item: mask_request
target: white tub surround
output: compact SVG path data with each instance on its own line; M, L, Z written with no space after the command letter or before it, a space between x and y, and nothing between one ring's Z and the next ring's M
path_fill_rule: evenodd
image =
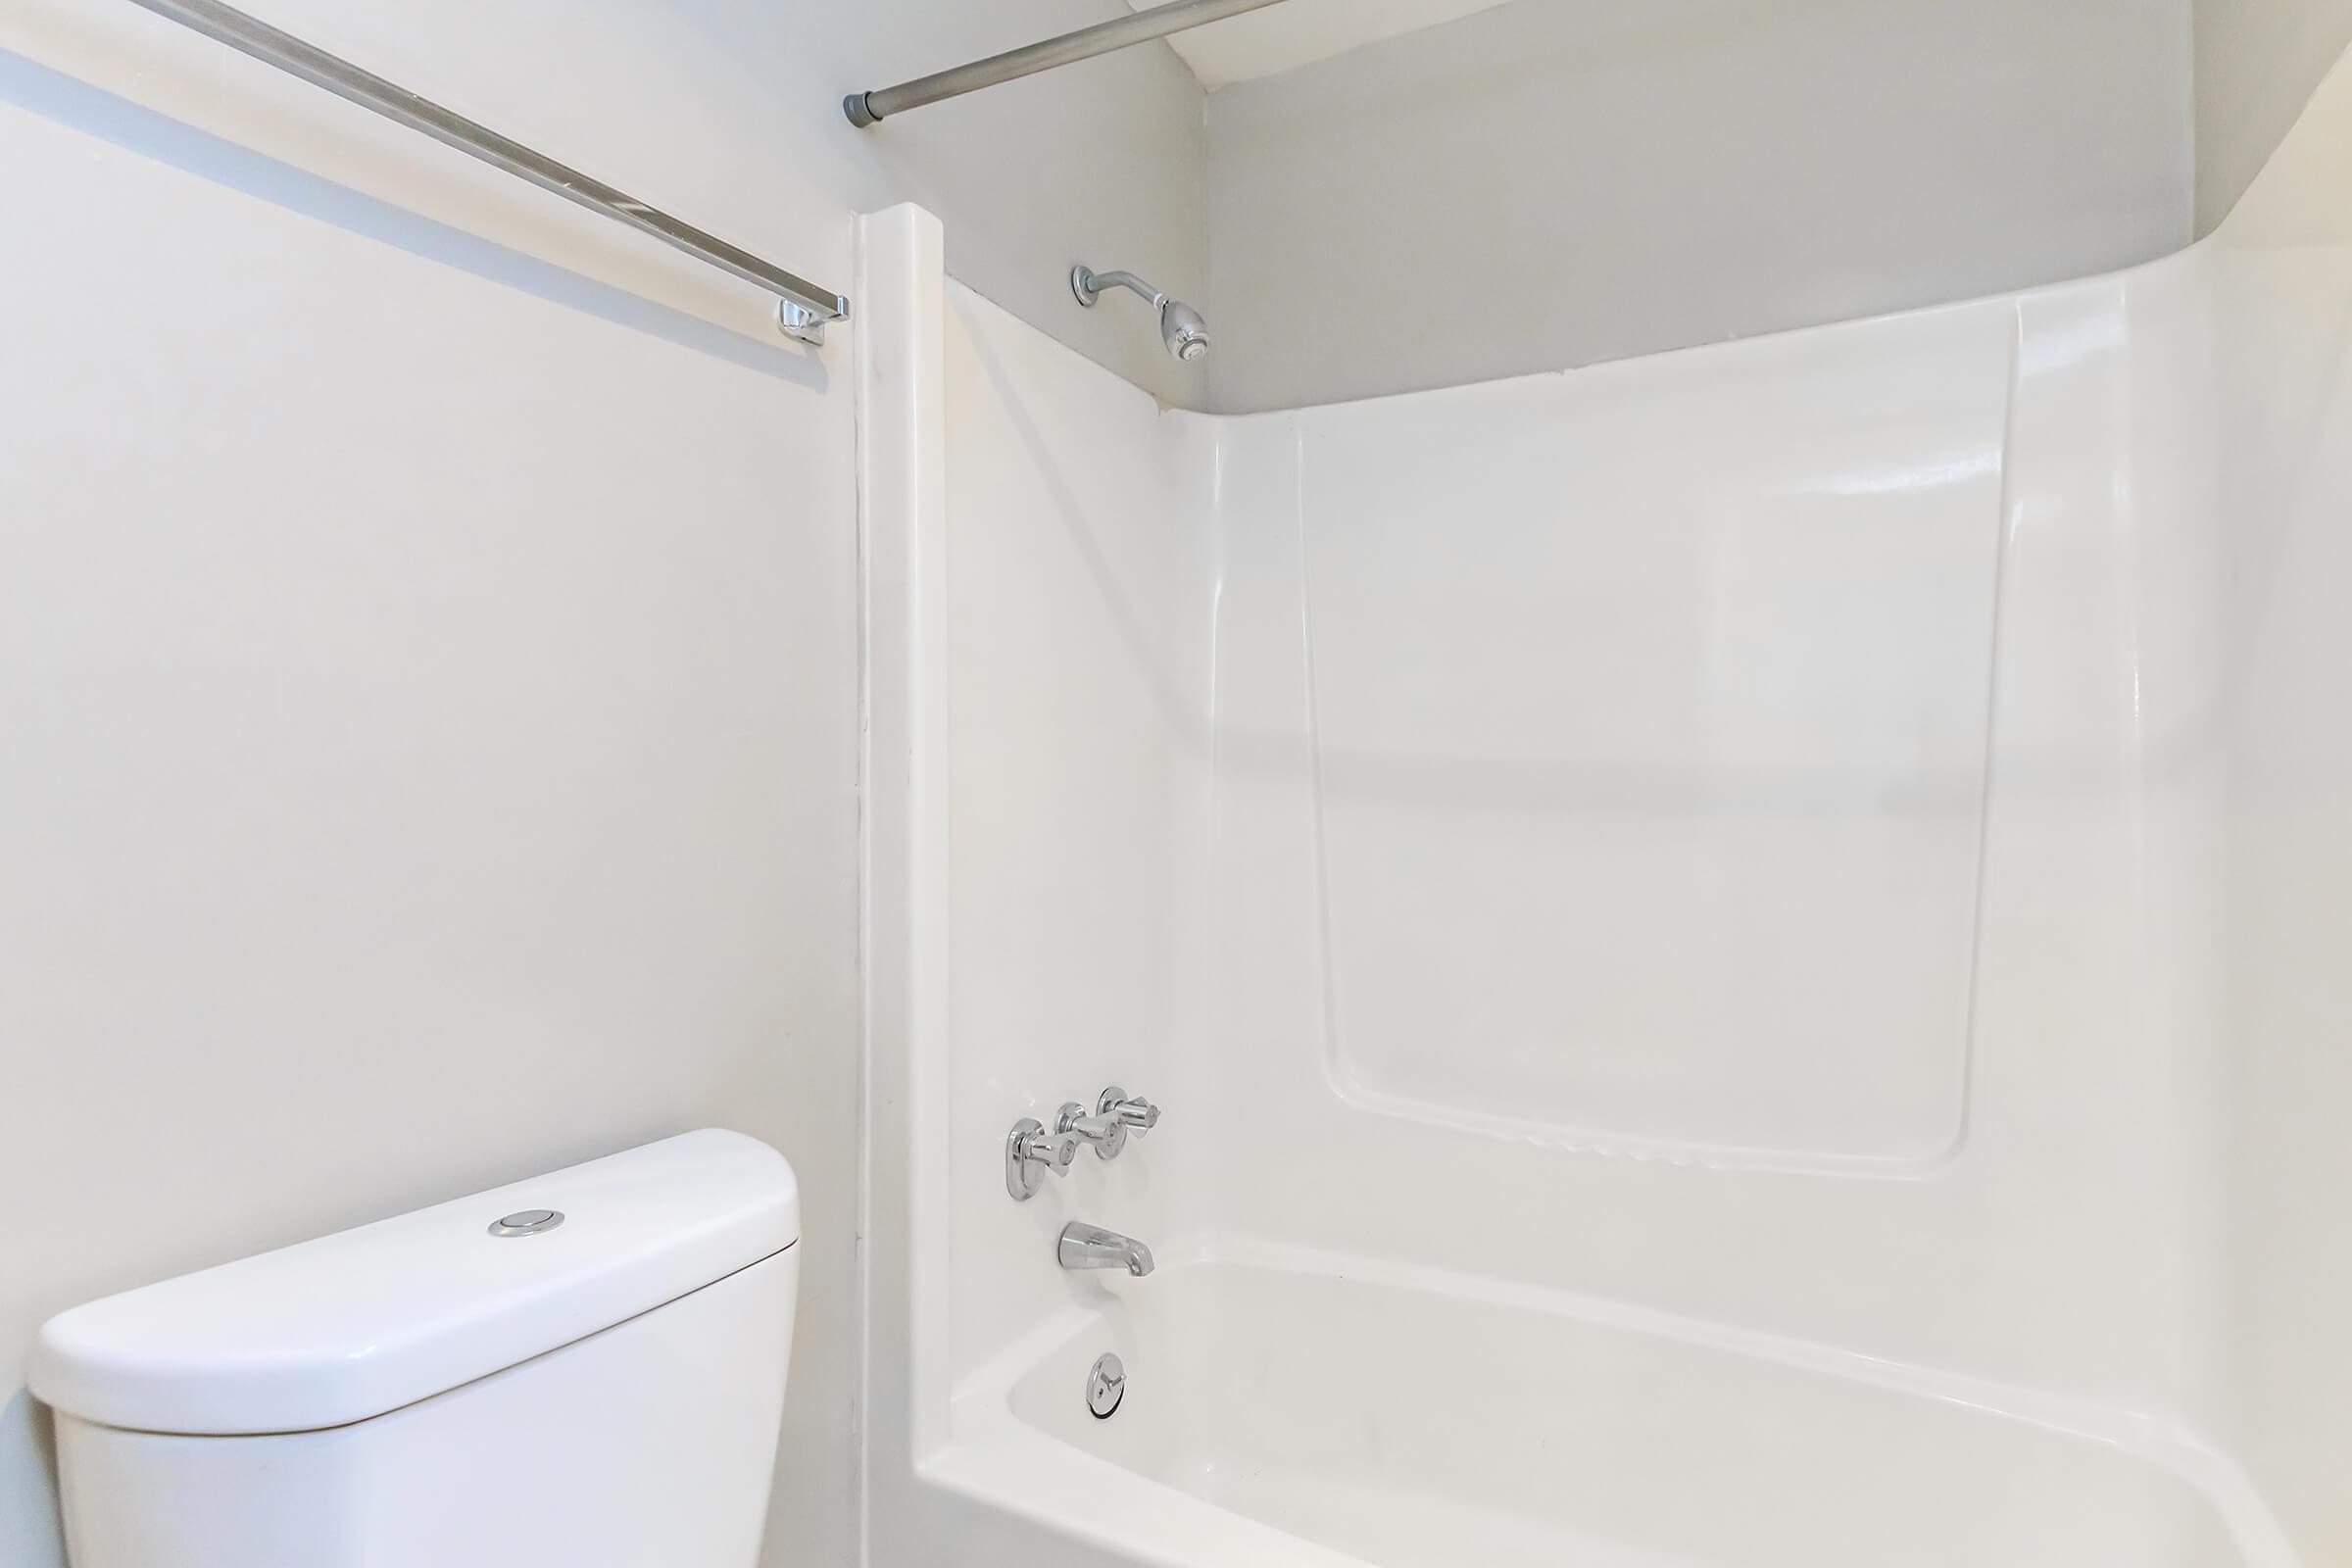
M1231 420L1169 413L938 276L935 226L906 211L868 220L864 297L904 302L867 345L873 1201L870 1548L893 1568L952 1529L977 1565L1499 1564L2318 1567L2346 1547L2352 1367L2313 1302L2339 1300L2340 1077L2322 1042L2346 1005L2326 866L2352 841L2340 671L2352 254L2352 78L2341 69L2229 225L2181 257L2087 283L1556 375ZM1152 1140L1010 1202L1000 1168L1004 1127L1117 1081L1166 1107ZM1074 1219L1143 1239L1161 1265L1149 1279L1056 1269L1052 1239ZM1087 1369L1113 1350L1129 1378L1117 1414L1087 1412Z

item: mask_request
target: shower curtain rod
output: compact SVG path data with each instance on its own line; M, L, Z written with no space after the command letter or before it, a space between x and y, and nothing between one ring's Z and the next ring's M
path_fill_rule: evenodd
M645 233L777 296L779 327L790 336L821 345L824 323L849 318L849 300L326 52L216 0L131 0L135 4L575 203Z
M886 117L1269 6L1281 0L1174 0L1167 4L899 84L846 96L843 106L850 122L863 129Z

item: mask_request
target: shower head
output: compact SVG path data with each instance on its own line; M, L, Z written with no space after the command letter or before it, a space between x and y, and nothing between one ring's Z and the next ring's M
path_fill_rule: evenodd
M1160 326L1163 342L1172 356L1181 362L1193 362L1203 358L1210 350L1211 340L1205 321L1196 310L1182 302L1170 299L1160 307Z
M1082 264L1073 269L1070 279L1073 292L1082 306L1093 308L1104 288L1124 287L1151 301L1158 312L1162 342L1172 357L1183 363L1197 362L1208 353L1212 342L1205 320L1196 309L1159 291L1129 271L1096 272Z

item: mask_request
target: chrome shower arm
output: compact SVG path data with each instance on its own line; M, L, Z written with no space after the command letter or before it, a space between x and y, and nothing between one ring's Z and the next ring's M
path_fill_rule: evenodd
M1147 299L1155 309L1167 304L1168 296L1153 285L1127 270L1096 272L1082 265L1074 268L1071 277L1073 291L1083 305L1091 307L1096 304L1102 291L1107 288L1125 288Z

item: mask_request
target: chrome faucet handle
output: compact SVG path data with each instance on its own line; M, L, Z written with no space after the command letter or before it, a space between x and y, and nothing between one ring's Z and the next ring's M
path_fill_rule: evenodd
M1139 1134L1147 1133L1156 1126L1160 1113L1160 1106L1141 1097L1131 1097L1121 1088L1113 1085L1103 1091L1098 1102L1098 1113L1103 1116L1116 1116L1124 1126Z
M1065 1176L1075 1156L1079 1138L1061 1130L1050 1134L1034 1118L1023 1118L1012 1125L1005 1144L1005 1180L1008 1193L1017 1202L1029 1200L1042 1188L1046 1172Z
M1061 1104L1054 1125L1055 1133L1070 1135L1091 1145L1099 1158L1115 1159L1123 1149L1129 1130L1128 1124L1115 1114L1103 1113L1089 1116L1083 1104L1073 1102Z

